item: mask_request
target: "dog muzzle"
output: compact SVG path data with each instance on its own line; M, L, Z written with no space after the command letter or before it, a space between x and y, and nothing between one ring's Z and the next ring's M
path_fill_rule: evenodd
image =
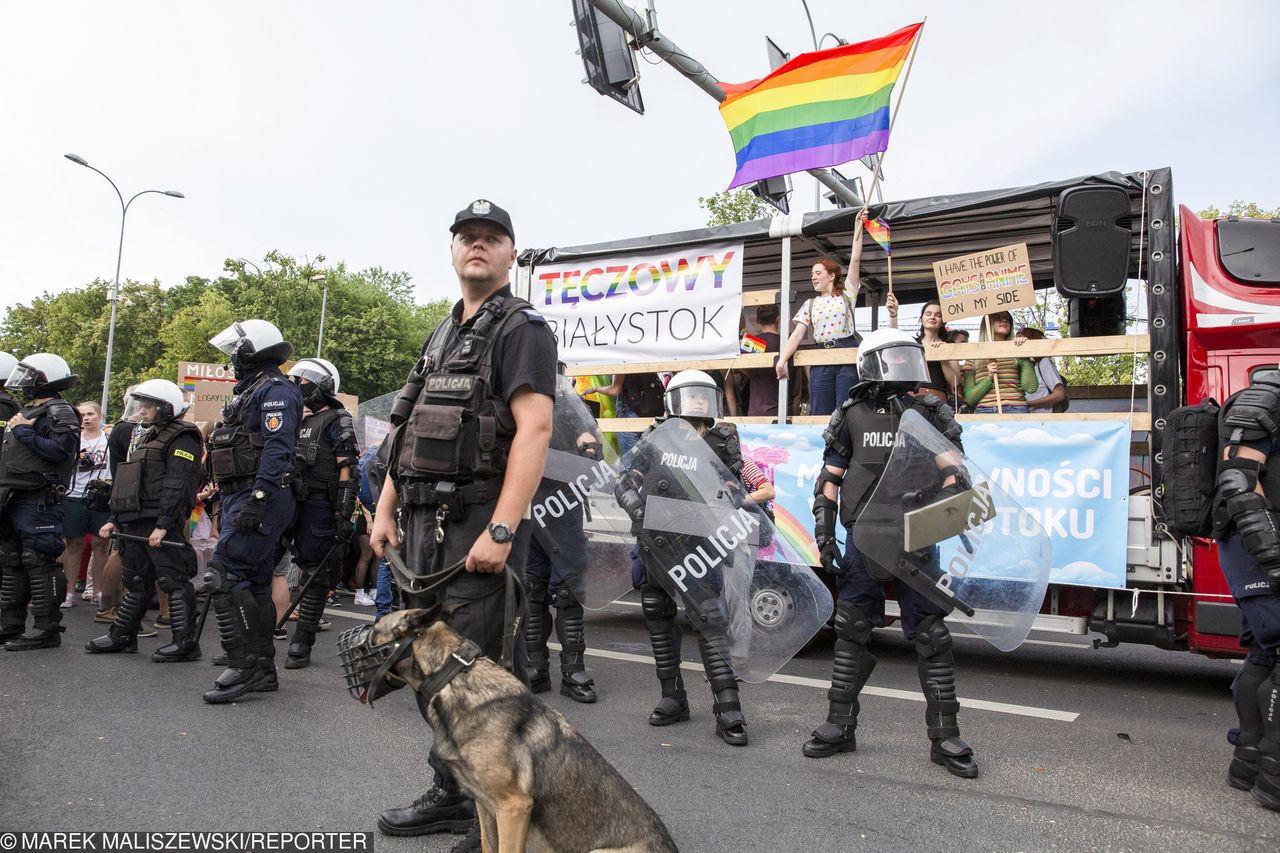
M402 638L378 644L373 643L373 625L363 625L348 630L339 635L337 643L338 651L347 688L353 697L363 703L372 703L391 691L404 687L407 683L393 671L396 665L411 655L413 638Z

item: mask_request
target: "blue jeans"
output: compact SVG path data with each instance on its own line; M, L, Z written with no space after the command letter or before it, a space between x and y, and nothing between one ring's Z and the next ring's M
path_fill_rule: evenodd
M375 612L376 618L381 618L391 612L393 599L391 572L387 560L380 560L377 568L376 579Z
M633 448L641 436L641 432L619 432L615 434L618 445L619 455L624 456ZM638 417L621 395L620 393L615 402L615 415L620 418Z
M1029 408L1026 404L1021 405L1005 404L1003 407L1003 414L1025 414L1029 413ZM978 406L973 411L978 414L1000 414L1000 408L993 406Z
M849 395L849 391L859 380L856 364L852 359L847 364L817 365L810 368L809 415L823 416L831 414ZM856 347L855 337L851 336L835 342L835 349Z

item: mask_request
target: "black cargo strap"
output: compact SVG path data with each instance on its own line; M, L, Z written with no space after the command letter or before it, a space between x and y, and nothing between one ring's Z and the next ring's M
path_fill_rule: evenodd
M486 503L497 498L501 490L502 477L495 477L490 479L459 484L447 481L401 480L397 487L397 495L404 506L438 506L460 509L466 506Z

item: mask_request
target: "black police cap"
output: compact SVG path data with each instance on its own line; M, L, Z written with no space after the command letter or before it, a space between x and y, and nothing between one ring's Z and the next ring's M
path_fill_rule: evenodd
M456 214L455 221L449 230L454 235L465 224L476 221L484 221L492 223L504 230L511 238L514 244L515 238L510 216L506 211L490 201L483 199L478 199Z

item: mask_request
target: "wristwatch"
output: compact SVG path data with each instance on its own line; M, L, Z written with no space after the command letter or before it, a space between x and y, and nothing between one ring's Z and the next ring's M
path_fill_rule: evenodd
M259 501L263 501L267 499L267 494L264 490L260 489L256 489L252 494L252 499Z
M507 524L500 522L494 522L487 526L488 532L495 543L502 544L510 543L513 539L513 534L511 529Z

